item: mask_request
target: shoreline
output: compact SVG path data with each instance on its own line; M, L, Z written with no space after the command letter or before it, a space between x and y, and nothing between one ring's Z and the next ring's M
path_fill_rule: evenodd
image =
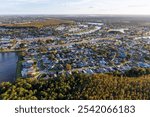
M20 52L24 50L0 50L0 53L4 53L11 52Z
M22 60L23 62L22 57L20 52L22 51L18 52L17 51L18 59L16 65L16 80L20 78L21 78L22 64Z

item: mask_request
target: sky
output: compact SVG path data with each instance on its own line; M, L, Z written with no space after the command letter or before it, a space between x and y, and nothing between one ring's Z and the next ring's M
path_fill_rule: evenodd
M1 15L14 14L50 14L55 15L55 14L59 15L64 14L109 14L134 15L150 15L150 0L0 0L0 13Z

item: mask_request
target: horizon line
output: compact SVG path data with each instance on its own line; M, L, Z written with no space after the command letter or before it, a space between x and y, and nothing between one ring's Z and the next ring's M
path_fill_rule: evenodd
M43 14L45 13L41 14L0 14L0 16L14 16L18 15L16 16L27 15L25 16L29 15L27 16L33 15L37 15L35 16L40 15L42 16L43 15L43 16L47 15L48 17L48 15L53 16L83 16L81 15L88 16L150 16L150 14Z

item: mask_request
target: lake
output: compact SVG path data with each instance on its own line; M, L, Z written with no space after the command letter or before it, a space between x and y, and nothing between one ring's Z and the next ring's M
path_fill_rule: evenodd
M18 57L17 53L13 52L3 52L5 53L0 53L0 83L3 82L7 82L7 81L11 82L15 81L16 77L16 72Z

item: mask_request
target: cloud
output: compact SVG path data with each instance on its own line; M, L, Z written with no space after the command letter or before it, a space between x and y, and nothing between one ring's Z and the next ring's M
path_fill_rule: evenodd
M47 2L49 0L7 0L8 2L15 3L34 3L43 2Z
M148 7L150 5L145 4L141 5L143 4L139 5L129 5L128 7L132 8L137 7Z
M44 14L87 14L130 14L139 14L137 13L146 14L150 14L149 12L150 10L150 5L149 0L0 0L0 14L6 14L4 13L11 14L23 14L21 13L30 14L39 14L37 13Z
M92 9L95 7L91 6L87 8Z
M74 1L70 1L66 4L75 5L81 5L84 4L82 5L87 4L91 2L94 2L96 0L78 0Z

